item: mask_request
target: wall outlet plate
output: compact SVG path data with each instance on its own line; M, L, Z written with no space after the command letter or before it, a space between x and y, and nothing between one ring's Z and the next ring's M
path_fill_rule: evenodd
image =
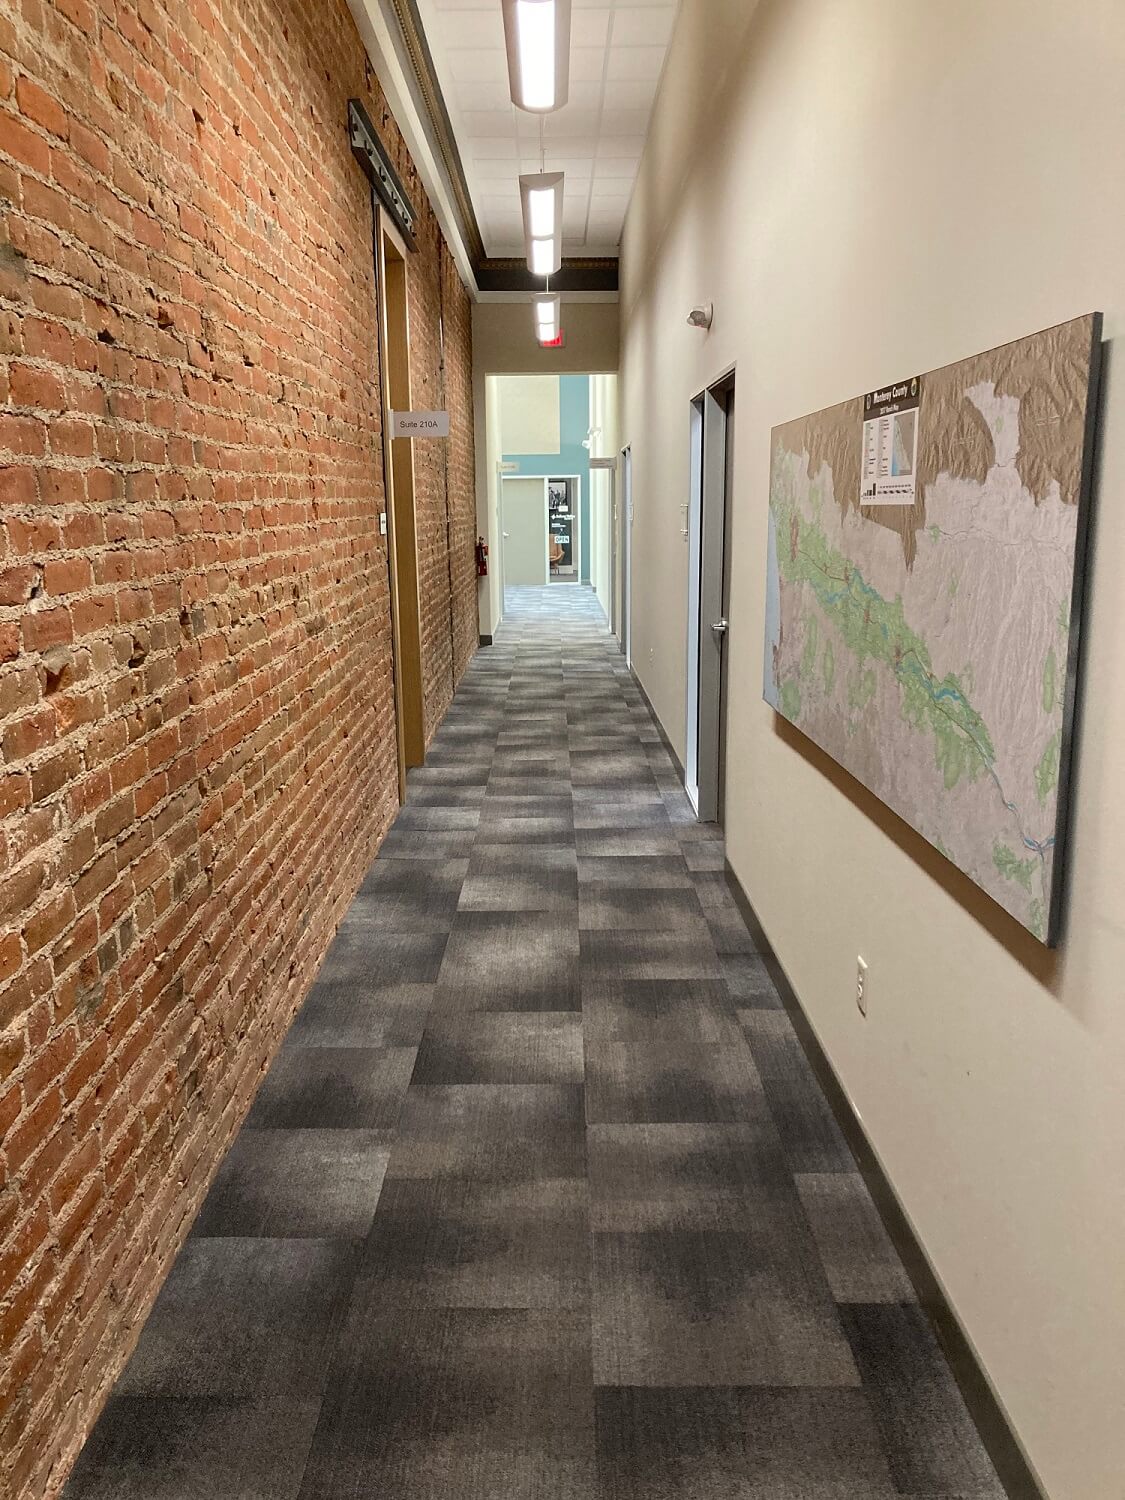
M867 987L868 965L862 956L857 956L856 985L856 1003L861 1014L866 1017L868 1012L867 999Z

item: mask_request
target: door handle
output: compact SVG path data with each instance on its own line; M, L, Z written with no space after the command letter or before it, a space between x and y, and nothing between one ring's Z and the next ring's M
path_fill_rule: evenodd
M729 627L729 623L726 618L720 618L719 620L711 623L710 628L716 635L725 635Z

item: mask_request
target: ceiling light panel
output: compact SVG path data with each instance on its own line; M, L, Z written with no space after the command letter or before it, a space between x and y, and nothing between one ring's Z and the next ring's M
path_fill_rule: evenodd
M518 180L522 200L525 237L530 240L556 237L562 221L563 189L564 177L562 172L522 174Z
M547 239L533 239L530 243L528 263L532 274L545 277L555 274L561 267L561 232L558 236Z
M502 5L511 100L521 109L534 113L549 113L567 102L570 65L570 0L502 0Z
M524 234L528 266L534 275L547 276L555 274L561 265L562 254L563 204L563 174L559 172L522 174L519 180Z
M535 298L532 305L533 323L538 341L542 344L554 343L559 335L561 324L561 300L558 294L541 294Z

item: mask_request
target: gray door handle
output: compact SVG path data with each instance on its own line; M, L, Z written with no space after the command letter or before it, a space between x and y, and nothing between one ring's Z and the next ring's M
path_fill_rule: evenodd
M729 627L727 619L722 618L717 621L711 623L710 628L716 635L725 635Z

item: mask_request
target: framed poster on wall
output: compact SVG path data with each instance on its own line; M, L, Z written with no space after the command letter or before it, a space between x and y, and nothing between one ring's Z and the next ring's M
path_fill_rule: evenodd
M772 430L764 686L767 701L912 826L1040 940L1054 946L1061 930L1064 859L1101 329L1100 314L1090 314L924 375L910 375Z

